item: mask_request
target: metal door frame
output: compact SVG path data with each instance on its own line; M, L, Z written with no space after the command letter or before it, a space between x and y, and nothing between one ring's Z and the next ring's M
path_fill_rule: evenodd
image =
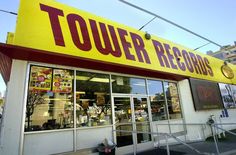
M135 120L135 116L134 111L135 113L134 104L134 98L137 97L146 98L147 100L148 111L149 125L150 130L152 130L151 125L151 112L150 101L148 95L142 94L117 94L113 93L111 96L112 102L112 112L113 118L112 116L113 126L113 130L116 130L115 117L115 108L114 98L129 98L130 100L131 116L132 120L131 125L132 125L132 129L133 131L136 130L136 125L133 125L137 122ZM137 150L138 144L139 146L145 144L145 143L137 143L137 133L132 133L133 145L134 146L130 145L119 147L119 149L126 148L130 148ZM115 143L117 143L116 138L116 132L113 132L113 138ZM149 142L147 142L147 143L151 142L152 144L152 135L151 138Z

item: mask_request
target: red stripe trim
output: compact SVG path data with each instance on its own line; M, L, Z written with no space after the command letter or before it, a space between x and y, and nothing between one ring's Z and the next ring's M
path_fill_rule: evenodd
M10 79L11 68L12 60L12 59L5 55L1 53L0 54L0 71L2 76L5 83L7 84L7 83Z

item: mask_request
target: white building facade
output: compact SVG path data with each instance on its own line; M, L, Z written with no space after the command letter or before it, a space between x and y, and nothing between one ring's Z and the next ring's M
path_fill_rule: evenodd
M162 136L148 133L169 133L185 141L193 141L204 140L212 134L210 128L206 123L211 115L217 123L232 123L236 121L236 89L235 66L226 64L222 61L193 51L160 38L152 37L151 41L143 37L144 33L132 29L69 7L56 2L40 0L36 2L28 2L22 1L19 11L18 23L15 35L10 44L0 44L0 59L6 62L0 61L0 68L7 85L6 99L0 133L0 154L9 155L39 155L56 154L70 152L83 152L92 153L105 138L114 142L117 146L116 154L132 153L135 149L140 151L152 148L157 145L164 145L165 141ZM223 126L226 130L235 129L235 125ZM31 17L32 13L37 16L37 20ZM170 143L177 143L173 139ZM221 93L228 92L230 88L230 93Z

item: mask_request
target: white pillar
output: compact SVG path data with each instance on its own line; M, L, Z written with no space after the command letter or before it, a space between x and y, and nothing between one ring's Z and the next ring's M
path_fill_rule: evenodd
M10 80L8 83L7 88L6 101L4 109L4 116L3 120L1 133L1 137L0 142L1 140L0 154L5 155L18 155L20 154L21 142L21 138L23 133L22 129L23 121L22 121L24 101L24 95L26 83L26 79L27 61L15 60L13 60L12 65Z

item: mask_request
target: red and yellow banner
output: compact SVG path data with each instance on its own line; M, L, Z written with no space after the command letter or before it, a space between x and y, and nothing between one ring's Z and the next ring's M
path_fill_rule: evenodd
M200 53L197 53L192 50L182 46L154 36L149 40L144 37L144 33L137 30L102 18L94 15L53 1L43 0L29 0L31 1L22 0L20 6L18 15L16 31L14 41L15 45L44 50L79 57L119 64L159 71L214 81L219 82L232 83L236 84L236 78L228 79L222 74L221 67L223 65L223 61L217 59ZM229 67L233 69L233 73L236 74L236 67L229 64Z

